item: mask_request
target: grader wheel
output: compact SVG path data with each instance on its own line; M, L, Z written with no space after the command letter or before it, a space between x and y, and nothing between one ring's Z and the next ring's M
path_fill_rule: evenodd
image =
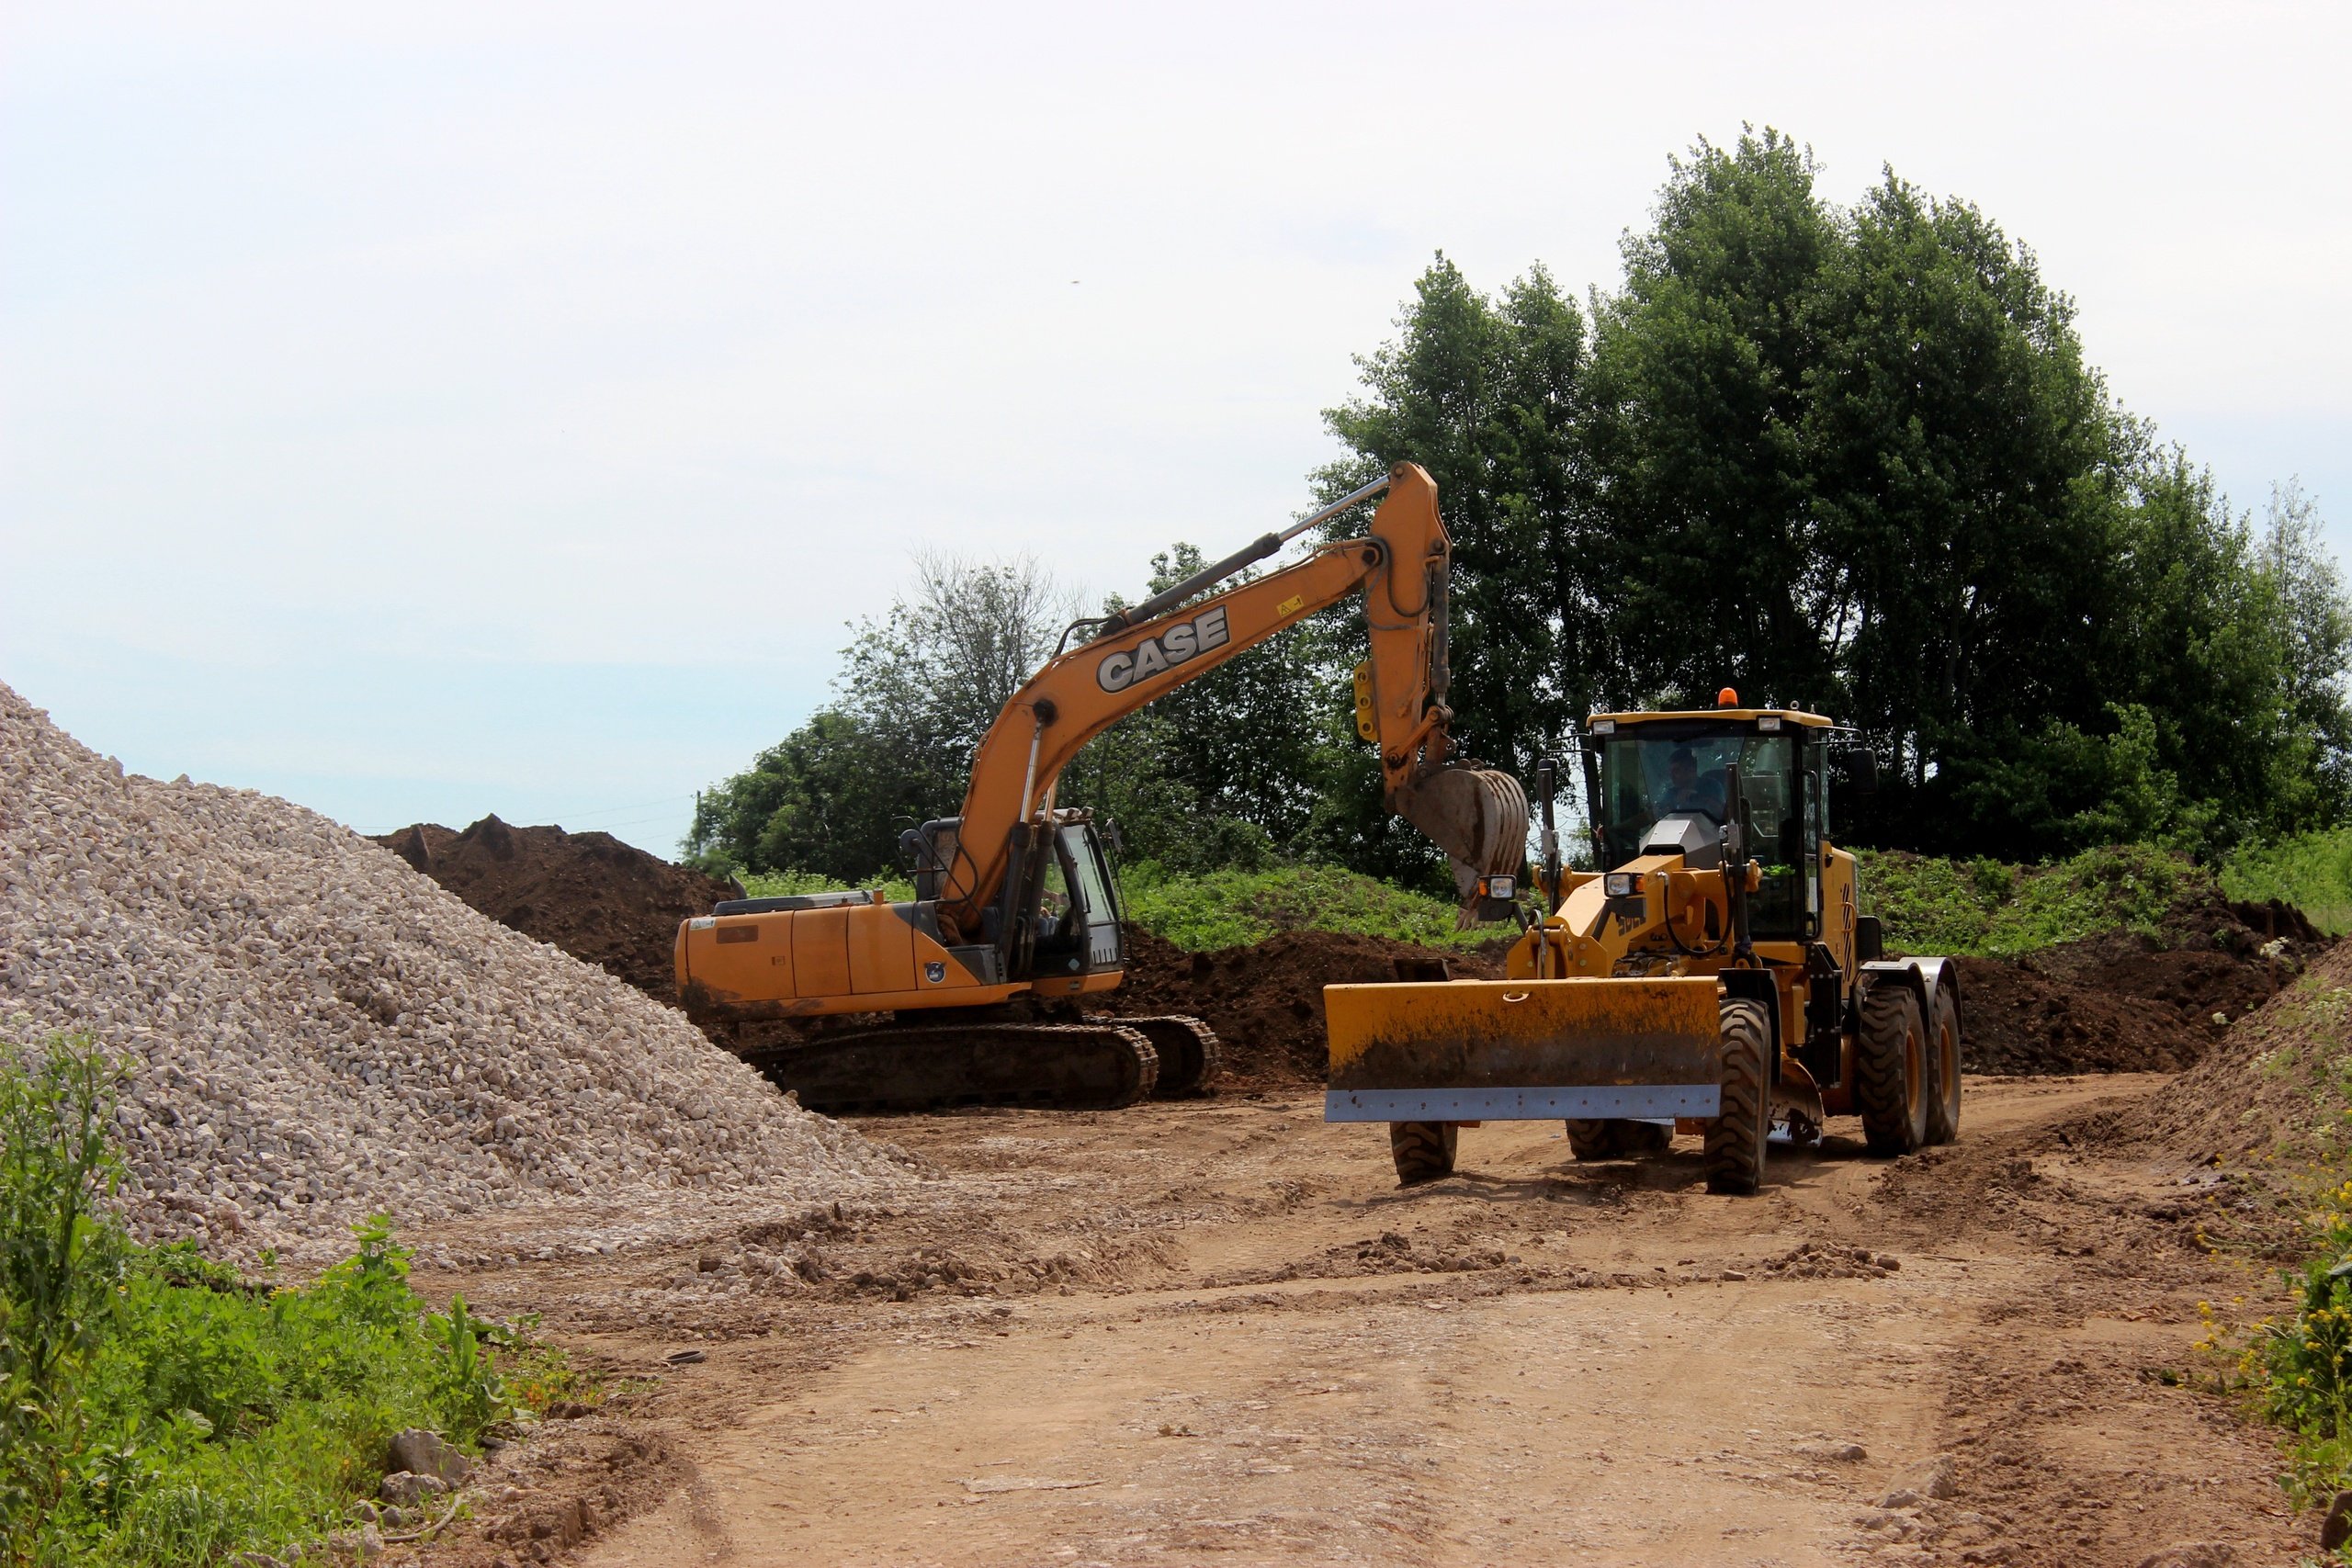
M1459 1128L1453 1122L1402 1122L1389 1123L1392 1156L1401 1186L1411 1186L1451 1175L1454 1168Z
M1931 1082L1928 1106L1926 1142L1931 1145L1951 1144L1957 1139L1961 1108L1961 1032L1958 1010L1949 985L1939 986L1928 1026L1928 1051Z
M1565 1125L1573 1157L1587 1162L1630 1158L1664 1153L1670 1146L1672 1134L1668 1129L1649 1122L1617 1119L1569 1119Z
M1885 984L1871 987L1862 999L1857 1042L1857 1100L1862 1118L1868 1152L1882 1158L1911 1154L1928 1142L1932 1066L1928 1037L1916 995L1905 985Z
M1706 1181L1710 1193L1752 1196L1760 1186L1770 1124L1770 1086L1765 1075L1771 1054L1770 1026L1762 1003L1748 999L1725 999L1720 1007L1722 1078L1720 1113L1708 1122L1704 1137Z

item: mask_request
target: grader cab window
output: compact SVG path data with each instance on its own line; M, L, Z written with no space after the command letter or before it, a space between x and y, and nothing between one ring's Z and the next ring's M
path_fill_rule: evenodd
M1747 854L1763 863L1763 886L1751 903L1752 930L1760 938L1800 938L1805 934L1809 897L1803 830L1808 796L1797 766L1798 748L1791 736L1731 731L1696 732L1660 726L1656 735L1628 735L1604 743L1601 761L1602 849L1607 865L1621 865L1638 856L1648 830L1661 817L1692 811L1719 827L1732 819L1729 803L1734 767L1750 829Z

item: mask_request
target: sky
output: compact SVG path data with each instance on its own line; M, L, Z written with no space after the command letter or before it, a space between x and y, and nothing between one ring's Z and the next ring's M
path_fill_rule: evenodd
M1436 250L1493 288L1541 261L1568 288L1611 287L1677 151L1770 124L1810 144L1840 201L1894 170L1932 194L1968 198L2035 250L2117 397L2258 512L2275 481L2299 477L2352 558L2352 334L2341 259L2352 252L2352 119L2340 104L2352 9L2339 6L119 6L18 0L0 17L0 681L133 770L267 790L372 832L416 820L557 822L674 853L699 789L741 768L821 703L853 619L887 614L917 551L1035 556L1087 597L1139 587L1149 555L1181 538L1218 555L1297 513L1335 445L1323 427Z

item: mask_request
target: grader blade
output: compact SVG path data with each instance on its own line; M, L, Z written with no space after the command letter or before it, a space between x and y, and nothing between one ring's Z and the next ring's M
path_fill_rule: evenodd
M1330 1122L1454 1122L1500 1120L1715 1117L1721 1110L1719 987L1713 977L1617 978L1338 985L1324 987L1330 1060L1325 1119Z

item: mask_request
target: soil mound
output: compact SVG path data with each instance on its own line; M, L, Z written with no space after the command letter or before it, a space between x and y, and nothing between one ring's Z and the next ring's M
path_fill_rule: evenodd
M553 826L514 827L492 815L458 832L435 824L418 824L374 840L492 919L604 969L666 1004L675 1005L673 946L678 925L684 919L710 913L717 901L743 896L737 886L664 861L602 832L571 833Z
M2154 938L2122 932L2066 943L2018 959L1961 959L1969 1071L2014 1075L2181 1070L2199 1061L2226 1029L2293 978L2299 961L2323 950L2323 941L2299 911L2285 904L2233 903L2207 891L2170 910ZM676 925L740 890L601 834L511 826L492 815L459 832L423 823L377 840L487 917L606 970L666 1005L674 1005L672 955ZM1207 1019L1225 1043L1228 1076L1239 1083L1322 1082L1325 1058L1321 986L1396 979L1396 960L1448 960L1456 975L1499 978L1511 937L1501 937L1471 953L1433 951L1398 941L1321 932L1286 932L1262 943L1195 955L1130 926L1130 964L1123 987L1094 1004L1114 1014L1186 1012ZM735 1044L782 1032L785 1026L763 1026Z
M2197 1066L2162 1088L2132 1113L2120 1131L2154 1139L2199 1162L2281 1148L2309 1152L2324 1143L2342 1147L2346 1066L2352 1066L2352 941L2329 948L2312 962L2299 982L2278 992L2228 1033Z
M309 810L254 792L124 775L0 684L0 1037L37 1051L51 1030L86 1031L131 1071L117 1122L127 1168L122 1211L142 1236L204 1236L231 1253L277 1246L299 1258L344 1249L351 1223L381 1211L405 1225L483 1211L506 1215L560 1200L597 1200L622 1210L679 1189L835 1197L892 1173L886 1156L850 1131L797 1109L687 1023L612 976L485 919L368 840Z
M1238 1087L1325 1082L1327 1052L1321 987L1328 984L1381 982L1398 978L1397 961L1447 961L1455 978L1500 978L1501 966L1477 954L1431 950L1408 942L1365 936L1310 931L1283 933L1254 945L1192 953L1132 925L1127 930L1129 964L1120 988L1091 1002L1114 1014L1187 1013L1205 1020L1220 1037L1228 1082Z
M2181 1070L2194 1065L2229 1028L2292 980L2304 958L2322 951L2322 941L2300 912L2283 905L2236 905L2210 897L2174 912L2159 939L2118 932L2064 943L2017 959L1961 958L1966 1067L1973 1072L2022 1075Z

